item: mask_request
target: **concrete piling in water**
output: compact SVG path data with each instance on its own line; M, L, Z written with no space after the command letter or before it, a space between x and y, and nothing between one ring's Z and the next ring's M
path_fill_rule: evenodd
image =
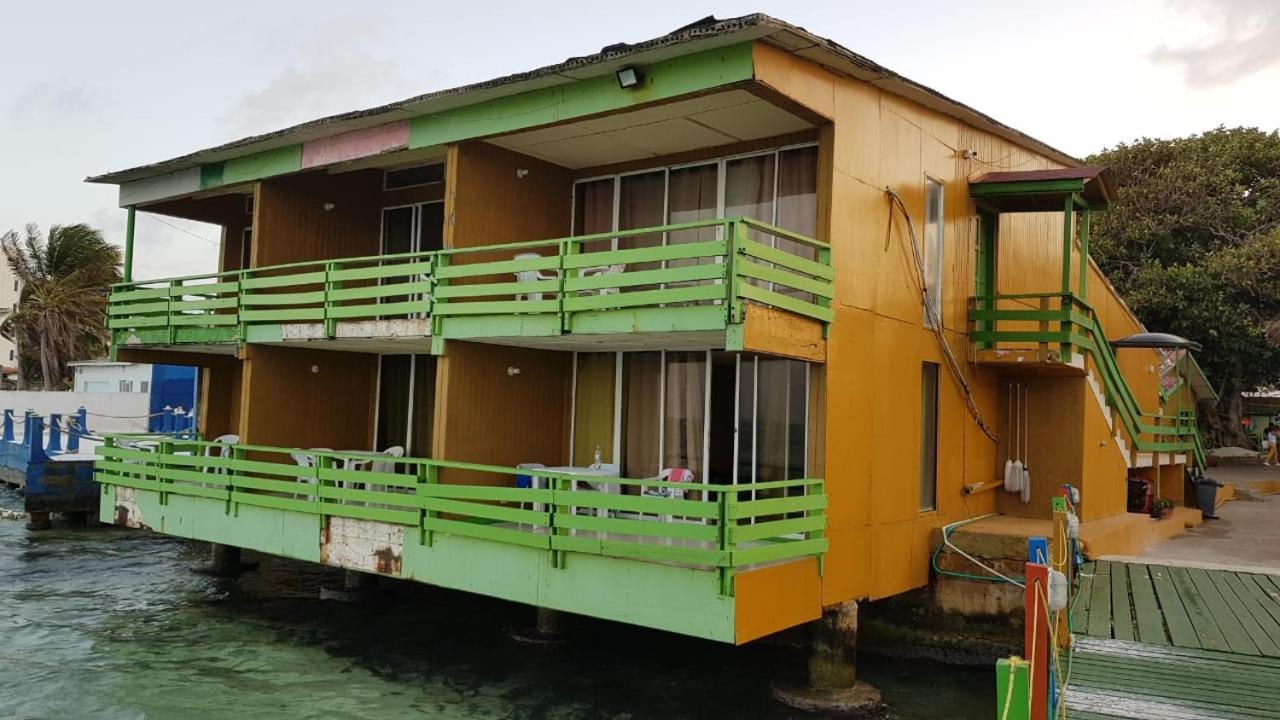
M210 556L208 562L195 568L195 572L216 577L236 577L246 570L256 568L256 563L243 563L242 558L242 552L240 547L211 542Z
M522 643L538 645L553 645L565 642L565 613L545 607L536 607L535 621L533 626L513 629L510 634L513 639Z
M852 600L825 609L821 618L811 624L811 640L806 682L796 683L781 681L774 682L772 690L774 698L791 707L809 712L832 713L847 717L866 718L886 718L887 711L876 688L857 678L856 648L858 627L858 604Z

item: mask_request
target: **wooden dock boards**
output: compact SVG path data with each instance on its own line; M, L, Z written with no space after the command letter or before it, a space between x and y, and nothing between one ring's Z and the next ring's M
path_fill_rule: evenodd
M1082 567L1081 582L1071 612L1073 632L1094 637L1176 647L1280 658L1280 577L1227 571L1099 561Z
M1267 657L1164 646L1083 636L1078 637L1071 662L1071 682L1066 695L1070 719L1097 720L1101 718L1167 718L1171 720L1203 720L1207 718L1239 718L1245 720L1280 719L1280 659Z

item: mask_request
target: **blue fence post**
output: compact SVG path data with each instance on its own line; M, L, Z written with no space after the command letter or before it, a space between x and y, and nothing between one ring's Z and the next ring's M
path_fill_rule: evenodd
M33 414L29 416L30 438L28 460L29 465L44 463L47 459L43 446L43 420L42 416Z
M89 432L87 421L87 410L84 406L80 406L77 411L78 421L78 426L81 433L87 435Z
M68 454L75 454L79 452L80 446L80 436L82 433L79 426L79 422L74 416L67 419L67 439L66 450Z
M24 447L29 447L31 442L32 434L32 418L34 415L34 411L30 409L24 410L24 426L22 442Z
M1028 561L1033 563L1045 565L1049 565L1048 540L1044 537L1037 537L1033 536L1028 538Z
M162 411L163 413L161 427L161 433L170 433L174 432L174 412L172 407L165 405Z
M59 413L49 413L49 427L50 433L46 451L49 455L62 453L61 426L62 415Z
M14 411L11 409L5 409L3 412L3 433L2 440L5 442L12 442L14 439Z

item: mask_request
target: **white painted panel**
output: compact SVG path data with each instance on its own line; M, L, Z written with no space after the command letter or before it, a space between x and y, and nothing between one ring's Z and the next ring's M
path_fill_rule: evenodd
M125 207L183 195L200 190L200 167L189 169L128 182L121 185L119 191L119 206Z

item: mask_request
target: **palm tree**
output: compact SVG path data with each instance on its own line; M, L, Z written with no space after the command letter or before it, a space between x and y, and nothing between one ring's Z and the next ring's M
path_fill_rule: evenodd
M84 224L51 225L47 238L43 238L36 224L27 224L23 239L12 230L0 237L0 250L22 286L18 308L0 324L0 333L14 341L20 349L19 362L34 354L38 359L44 390L53 390L65 381L67 361L100 354L109 339L104 321L107 298L111 284L121 281L119 249L104 240L99 231ZM19 377L26 375L20 366Z

